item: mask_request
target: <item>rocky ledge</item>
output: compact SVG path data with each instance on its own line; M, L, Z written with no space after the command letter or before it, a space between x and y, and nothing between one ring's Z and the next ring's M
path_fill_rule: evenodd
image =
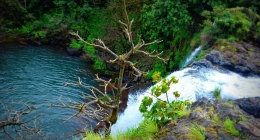
M202 61L193 63L192 67L193 66L206 67L208 68L211 67L217 67L221 69L226 69L240 74L244 76L260 75L260 50L259 46L254 46L250 44L243 42L238 43L232 42L226 42L228 43L224 43L213 46L213 50L209 53L206 56Z
M169 123L165 125L165 126L159 133L160 137L159 140L168 140L191 139L191 127L195 125L195 124L201 128L203 134L204 132L205 139L214 140L234 140L243 139L256 140L260 140L260 119L253 116L243 110L239 106L249 99L254 101L249 103L257 103L254 105L259 107L259 103L260 99L258 98L252 98L248 99L246 98L233 101L229 101L221 100L210 101L206 98L201 98L201 99L192 104L190 115ZM252 111L257 113L257 110Z

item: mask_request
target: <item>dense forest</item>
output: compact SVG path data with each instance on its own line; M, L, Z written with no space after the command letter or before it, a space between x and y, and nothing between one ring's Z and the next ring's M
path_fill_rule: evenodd
M206 0L201 1L193 0L184 1L160 0L155 0L151 1L145 0L126 1L126 6L130 19L134 19L134 23L132 28L135 41L138 41L138 36L140 36L146 41L151 41L156 39L163 40L162 44L153 45L146 48L147 51L160 51L165 50L163 56L171 60L166 64L157 61L144 67L148 70L152 70L148 76L149 78L154 71L160 71L163 76L169 72L181 68L183 62L193 49L200 45L207 46L211 46L217 41L226 41L249 40L255 43L259 37L259 32L260 28L259 17L256 13L260 13L260 5L257 0L253 0L249 2L244 0L235 1L231 0L220 0L216 1ZM83 45L69 34L69 31L78 31L84 39L91 42L96 38L101 38L116 52L121 53L126 51L129 46L126 41L126 37L122 32L121 25L117 22L120 20L124 21L126 17L123 12L124 8L121 0L73 0L69 1L59 0L47 0L43 1L37 0L30 1L22 0L13 1L9 0L1 0L0 6L2 10L1 15L1 29L2 34L7 35L18 36L25 40L37 41L43 43L50 43L69 46L73 48L80 48L89 53L94 61L93 68L98 71L107 72L107 68L101 58L95 56L96 50L92 47Z

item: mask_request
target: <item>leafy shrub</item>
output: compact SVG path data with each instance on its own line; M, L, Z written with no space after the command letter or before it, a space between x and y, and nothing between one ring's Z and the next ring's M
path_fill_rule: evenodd
M94 47L93 46L89 46L85 44L84 45L83 50L87 52L93 56L94 56L96 51Z
M80 49L78 48L80 48L82 44L77 41L76 39L72 39L71 43L68 45L72 48Z
M152 87L151 91L151 95L158 99L157 100L153 105L153 98L149 97L144 97L141 104L139 108L140 112L142 112L144 117L155 122L160 126L161 126L166 122L172 120L174 120L183 116L183 115L187 115L186 111L188 112L187 108L191 103L188 101L173 100L172 102L169 102L167 92L170 88L170 86L173 82L175 84L179 81L174 77L170 78L172 79L166 80L168 79L163 79L161 84L156 86ZM158 98L160 95L165 94L167 98L167 101L164 101ZM172 93L176 98L180 97L180 94L176 91Z
M105 63L97 58L96 59L95 57L94 62L93 66L92 66L95 71L104 72L106 71L106 67Z

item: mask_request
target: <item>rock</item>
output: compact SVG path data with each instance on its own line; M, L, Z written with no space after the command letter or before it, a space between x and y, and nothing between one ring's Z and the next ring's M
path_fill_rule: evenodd
M191 118L197 120L197 119L201 119L203 117L202 113L198 112L200 111L194 111L196 112L192 112L190 115Z
M260 97L254 97L256 98L251 97L249 98L243 98L235 100L234 103L238 105L242 110L252 115L257 118L260 118Z
M84 52L80 49L76 49L67 47L66 50L66 52L69 54L67 55L78 57Z
M173 132L168 132L166 136L159 139L160 140L179 140L173 135L175 134L170 134Z
M233 137L231 137L228 135L226 135L228 134L220 130L218 130L218 134L219 134L218 140L233 140Z
M213 125L212 121L211 120L206 118L203 118L199 120L198 123L200 125L204 127L212 127Z
M202 60L198 62L194 62L191 66L193 68L200 68L204 67L205 68L213 68L213 66L211 62L205 59Z
M206 139L209 140L216 140L217 138L217 136L208 132L206 132Z
M234 101L216 100L212 102L203 96L201 99L194 102L192 106L190 115L176 120L176 125L174 126L166 125L171 131L165 135L161 140L175 139L182 139L191 134L189 130L193 124L197 124L205 128L205 133L206 139L213 140L236 140L243 139L240 135L236 136L232 136L226 129L224 124L226 119L228 118L233 121L235 127L239 132L241 134L248 137L251 140L260 140L260 119L254 118L253 116L249 115L238 106ZM242 122L242 118L245 118ZM199 107L200 109L195 109Z
M235 72L239 73L243 73L244 75L248 75L251 71L248 67L242 66L235 66L234 69Z
M214 105L210 102L211 101L206 98L207 97L202 97L202 98L193 103L192 106L193 109L199 106L203 107L207 106L211 106Z
M221 66L221 67L229 69L229 68L233 66L223 57L223 55L218 51L215 50L206 55L206 60L210 61L213 65L214 64Z
M239 121L236 126L236 128L240 133L244 134L248 134L253 135L260 138L260 130L254 126L254 125L249 122L247 122Z

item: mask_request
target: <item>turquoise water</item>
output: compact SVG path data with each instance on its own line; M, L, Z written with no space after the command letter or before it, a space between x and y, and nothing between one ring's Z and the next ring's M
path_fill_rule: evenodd
M93 79L95 78L94 74L90 71L87 63L79 58L69 57L63 49L57 47L37 46L22 46L15 44L0 44L0 101L2 104L0 108L1 115L0 118L0 122L6 119L7 113L3 106L10 106L11 101L18 102L29 102L27 104L38 108L30 113L23 116L20 120L24 121L35 116L37 114L44 114L36 120L37 125L42 129L41 134L45 135L39 139L64 139L69 135L75 133L77 129L84 127L90 123L85 119L74 118L65 123L64 124L62 119L66 119L75 113L75 111L70 109L58 108L50 107L49 102L58 104L58 99L61 95L63 100L66 103L70 98L72 101L83 102L85 99L80 96L84 93L89 93L86 89L75 87L63 87L65 82L77 82L77 78L80 77L84 84L97 85ZM0 139L10 139L1 130L0 135ZM12 110L17 110L22 109L23 105L15 105ZM12 128L5 128L12 134L14 135ZM67 138L71 140L71 137Z

